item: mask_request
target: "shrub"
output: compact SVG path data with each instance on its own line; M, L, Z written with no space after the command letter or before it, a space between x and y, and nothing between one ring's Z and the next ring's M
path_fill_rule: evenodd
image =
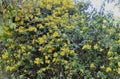
M0 69L6 73L10 74L12 78L24 79L28 78L33 79L75 79L73 78L80 79L116 79L120 77L120 49L119 51L120 45L120 28L119 23L114 23L115 20L111 14L106 14L102 12L98 12L94 10L90 13L86 11L89 6L90 5L83 2L80 2L76 4L69 0L31 0L29 1L25 0L22 5L16 6L8 6L4 11L4 23L3 32L1 35L1 45L2 49L0 57Z
M78 55L80 64L82 64L81 73L80 72L81 77L85 78L86 79L105 79L109 78L111 79L115 79L119 77L119 67L118 65L120 60L120 56L119 51L120 53L119 47L120 49L119 37L120 32L119 29L119 23L114 24L115 18L114 20L111 14L98 13L94 13L97 11L93 11L94 15L89 13L90 12L85 12L85 10L84 9L82 13L82 11L79 12L78 17L79 20L77 22L78 24L76 28L76 32L75 34L77 38L73 38L73 42L76 47L76 51ZM78 3L78 7L80 6Z
M4 50L2 51L0 61L2 70L11 74L15 76L15 78L21 78L19 79L26 78L31 78L29 79L35 78L33 79L40 78L44 79L47 78L51 78L55 75L59 78L64 78L71 77L71 76L75 70L74 70L76 62L77 55L70 44L71 44L70 40L68 38L70 32L75 29L75 25L74 21L76 13L76 9L73 2L68 0L63 0L65 1L59 0L46 0L34 1L30 0L32 1L26 1L18 7L11 7L13 6L8 7L5 11L5 18L8 18L4 24L2 37L3 41L2 43L4 46Z

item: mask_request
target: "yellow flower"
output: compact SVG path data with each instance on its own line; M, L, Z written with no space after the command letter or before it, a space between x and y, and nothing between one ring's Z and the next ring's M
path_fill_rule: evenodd
M25 20L29 20L29 18L26 14L25 19Z
M118 62L118 66L120 67L120 62Z
M106 23L108 21L104 20L103 19L103 23Z
M106 70L106 72L111 72L113 70L109 67L107 67Z
M112 51L108 51L107 55L108 53L108 57L109 56L113 54L113 52Z
M42 1L39 1L38 3L41 8L45 6L44 5Z
M95 68L95 67L94 63L91 63L90 66L90 68Z
M120 68L118 68L118 74L120 74Z
M120 29L120 26L118 26L118 29Z
M41 64L39 63L43 64L43 63L42 59L38 58L35 58L34 63L37 64Z
M52 36L53 38L59 35L59 33L58 32L54 32Z
M87 44L82 47L83 51L85 49L91 49L91 46Z
M74 60L72 63L72 66L75 66L76 64L76 62Z
M16 68L15 67L7 66L6 69L6 71L12 71Z
M45 56L45 59L48 59L48 56Z
M41 37L39 37L38 40L39 44L44 44L45 43L45 39L44 39Z
M97 48L98 50L98 45L97 44L95 45L94 46L95 51Z
M24 72L27 72L26 68L25 70L24 68Z
M102 50L104 49L100 48L100 52L104 51Z
M117 42L120 44L120 38Z
M81 71L79 72L84 73L84 70L82 69L79 70Z
M34 27L30 27L29 26L28 31L32 31L36 32L38 30Z
M117 60L118 58L118 56L116 56L113 58Z
M53 56L56 57L58 56L58 53L56 51Z
M33 16L32 14L31 14L28 15L32 20Z
M51 29L49 29L49 32L52 33L54 31Z
M19 21L20 19L20 17L16 17L15 20L15 21Z
M34 17L34 21L39 21L39 18L38 17Z
M32 46L28 45L27 47L28 49L32 49Z
M47 4L46 8L49 10L51 10L52 6L49 4Z
M120 33L119 32L118 37L120 37Z
M44 28L42 24L38 24L37 26L41 29Z
M44 61L48 64L50 63L50 60L48 60Z
M52 53L53 51L53 49L48 49L48 53Z
M70 54L74 54L76 52L74 50L70 50Z
M35 43L35 39L33 39L32 42L33 45Z
M36 8L37 15L38 14L40 14L40 8Z
M99 67L102 69L106 68L104 66L104 65Z
M105 26L101 26L105 29L107 27Z
M108 60L112 60L113 58L114 57L109 57Z
M61 52L60 55L63 56L65 55L65 52Z
M69 62L67 60L63 60L64 64L67 64Z
M55 62L56 60L56 58L53 58L52 62Z
M2 59L7 59L8 57L8 55L4 54L2 54Z

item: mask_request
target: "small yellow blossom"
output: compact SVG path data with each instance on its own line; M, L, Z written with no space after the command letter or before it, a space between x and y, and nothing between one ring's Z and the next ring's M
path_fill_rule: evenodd
M45 38L44 40L41 36L40 38L39 36L38 41L40 44L44 44L45 42Z
M41 29L44 28L42 24L38 24L37 26Z
M114 57L109 57L108 60L112 60L113 58Z
M104 20L103 19L103 23L106 23L108 21Z
M118 29L120 29L120 26L118 26Z
M63 56L65 55L65 52L61 52L60 55Z
M84 73L84 70L82 69L79 70L81 71L79 72Z
M118 58L118 56L116 56L113 58L117 60Z
M104 49L100 48L100 52L104 51L102 50Z
M45 56L45 59L48 59L48 56Z
M32 49L32 46L28 45L27 47L28 49Z
M113 52L112 51L108 51L107 55L108 53L108 57L109 56L113 54Z
M120 44L120 38L117 42Z
M82 47L83 51L85 49L91 49L91 46L87 44Z
M120 67L120 62L118 62L118 66Z
M95 68L95 67L94 63L91 63L90 66L90 68Z
M43 64L43 63L42 59L38 58L35 58L34 63L37 64L41 64L39 63Z
M66 64L69 62L66 60L63 61L65 65Z
M106 26L105 25L101 27L103 27L105 30Z
M119 32L118 37L120 37L120 33Z
M46 8L49 10L51 10L52 6L49 4L47 4Z
M106 70L106 72L111 72L113 70L109 67L107 67Z
M52 53L53 51L53 49L48 49L48 53Z
M72 63L72 66L75 66L77 64L74 60Z
M118 68L118 74L120 74L120 68Z
M50 60L48 60L44 61L48 64L50 63Z
M54 57L57 57L58 55L58 53L56 51L54 54Z
M2 59L7 59L8 57L8 55L4 54L2 54Z
M20 17L16 17L15 20L15 21L19 21L20 19Z
M53 38L59 35L59 33L58 32L54 32L52 36Z
M102 69L106 68L104 66L104 65L99 67Z
M32 31L36 32L38 30L34 27L29 27L28 31Z
M94 46L95 51L97 48L98 50L98 45L97 44L95 45Z
M12 71L16 68L15 67L7 66L6 69L6 71Z

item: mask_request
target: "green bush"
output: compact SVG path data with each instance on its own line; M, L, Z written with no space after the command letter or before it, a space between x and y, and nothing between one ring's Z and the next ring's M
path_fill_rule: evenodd
M115 27L115 20L112 16L111 14L103 14L105 13L95 14L93 15L87 12L83 11L84 12L80 11L78 15L78 22L77 20L78 26L77 24L76 31L77 31L75 34L77 38L73 38L73 42L76 47L76 51L78 55L80 64L82 64L83 68L81 68L81 74L80 74L82 78L89 79L115 79L120 77L119 75L120 73L120 55L119 51L120 53L119 47L120 49L120 41L119 43L120 37L120 27L118 22ZM92 15L93 18L91 20L90 15ZM95 10L93 13L96 12ZM79 7L79 4L78 5Z
M89 5L82 2L75 4L70 0L33 0L27 1L27 0L18 6L7 6L7 8L3 10L4 16L3 31L1 35L1 47L3 48L0 55L0 69L4 72L10 75L11 78L20 79L24 79L28 78L33 79L75 79L73 78L80 79L116 79L120 77L120 40L120 28L119 23L114 23L115 19L109 14L102 13L98 14L95 10L91 13L85 11ZM92 15L92 19L90 18Z
M6 13L4 18L9 18L5 22L3 27L2 42L3 46L4 44L4 50L2 51L1 58L1 69L13 75L17 78L31 78L29 79L35 78L33 79L40 78L51 78L55 75L60 78L65 77L65 78L69 77L73 74L75 66L76 61L77 55L70 44L70 40L68 38L67 34L68 34L73 30L75 29L75 24L73 20L77 17L73 16L76 15L76 9L72 1L64 0L65 1L60 0L56 1L57 0L42 0L38 1L26 1L20 6L22 7L13 7L11 6L6 9L5 12Z

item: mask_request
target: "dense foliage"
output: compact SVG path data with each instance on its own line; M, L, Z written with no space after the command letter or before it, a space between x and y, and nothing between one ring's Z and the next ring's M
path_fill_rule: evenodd
M119 23L115 23L113 18L111 14L97 13L95 9L92 13L87 12L86 10L90 4L85 4L84 2L80 2L76 4L69 0L31 0L27 1L27 0L22 2L22 4L16 5L10 5L6 7L7 8L2 7L2 14L4 15L3 20L2 28L2 32L0 35L1 46L0 52L1 50L0 59L0 70L10 75L9 77L17 79L75 79L73 78L80 79L116 79L120 77L120 28Z

